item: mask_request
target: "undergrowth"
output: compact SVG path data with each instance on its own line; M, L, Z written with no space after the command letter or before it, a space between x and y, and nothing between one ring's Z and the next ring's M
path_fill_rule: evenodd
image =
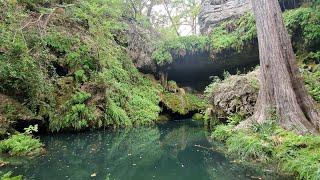
M1 174L0 180L23 180L23 176L22 175L16 176L12 175L12 172L10 171L6 173L5 172L2 176Z
M302 71L302 76L303 74L305 84L311 96L319 103L320 103L320 67L318 64L311 69L310 70L306 69L301 69Z
M3 1L0 6L0 92L18 99L20 103L24 104L36 114L47 118L51 131L70 130L81 130L90 128L109 127L114 127L151 124L155 122L160 111L159 103L158 88L153 85L150 79L144 77L137 69L123 46L114 39L123 39L127 37L117 37L129 28L123 19L126 15L126 7L124 2L110 0L102 1L98 0L88 1L81 0L44 1ZM97 98L96 94L91 94L82 89L95 82L106 87L98 104L90 105L88 101L93 101ZM95 112L102 111L103 115L97 119Z
M23 133L14 134L7 139L0 141L0 152L2 153L6 153L12 156L28 156L39 155L43 150L43 145L40 141L40 140L33 137L31 133L36 132L38 131L38 127L37 125L35 126L30 126L27 128L25 128L25 132Z
M275 163L279 164L273 167L278 167L281 171L292 174L298 179L308 179L317 180L320 176L320 162L319 160L320 154L319 150L320 146L320 136L308 135L302 136L289 131L287 131L278 126L274 117L271 117L271 119L265 123L256 123L246 130L235 130L233 124L222 125L218 125L212 133L212 138L226 142L227 152L236 158L247 161L257 161L267 165L273 166Z

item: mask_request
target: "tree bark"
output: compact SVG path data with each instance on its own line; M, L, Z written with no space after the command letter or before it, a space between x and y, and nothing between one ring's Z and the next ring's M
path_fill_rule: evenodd
M298 133L303 134L310 133L315 134L319 132L320 122L320 113L315 102L309 94L305 87L296 62L296 59L288 33L284 25L281 11L278 0L252 0L253 9L255 15L259 45L260 67L260 89L254 115L247 121L260 123L270 120L273 108L277 116L279 123L283 128L296 131ZM248 125L248 122L243 123Z

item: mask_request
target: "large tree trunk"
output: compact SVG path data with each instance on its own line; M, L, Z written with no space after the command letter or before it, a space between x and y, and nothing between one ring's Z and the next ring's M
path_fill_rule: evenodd
M289 36L283 22L282 15L278 0L252 0L253 9L255 15L259 45L260 63L260 83L261 85L259 95L256 106L256 111L250 120L261 123L269 120L272 112L276 112L280 125L286 129L295 131L301 134L310 133L314 134L319 132L320 113L316 106L316 104L312 98L308 93L305 87L298 68Z

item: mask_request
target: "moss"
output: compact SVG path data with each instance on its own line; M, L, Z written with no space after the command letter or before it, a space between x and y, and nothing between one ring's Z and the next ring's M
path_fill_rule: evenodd
M162 96L162 100L161 100L166 107L171 110L175 113L177 113L181 115L185 115L191 112L199 111L205 108L205 104L203 100L202 100L196 96L188 93L186 94L173 93L165 92Z
M168 81L167 84L167 88L166 88L169 92L173 92L174 93L178 92L179 88L176 82L174 81Z
M158 120L157 118L157 122L165 122L170 120L170 117L167 115L159 115Z
M204 119L204 115L203 115L200 113L195 113L192 117L192 119L197 120L203 120Z
M6 95L0 93L0 101L2 102L0 105L0 114L4 116L4 118L8 119L8 120L13 122L20 119L41 119L41 117L37 117L33 112L24 105L18 101Z

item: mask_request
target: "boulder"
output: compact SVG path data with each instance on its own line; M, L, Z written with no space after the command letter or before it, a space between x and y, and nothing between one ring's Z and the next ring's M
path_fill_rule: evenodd
M219 118L225 119L230 115L236 113L240 113L246 116L253 114L255 104L258 96L259 86L259 82L258 78L259 70L254 71L243 75L233 75L229 77L224 80L213 85L212 91L207 94L209 101L214 107L215 114L217 114Z

